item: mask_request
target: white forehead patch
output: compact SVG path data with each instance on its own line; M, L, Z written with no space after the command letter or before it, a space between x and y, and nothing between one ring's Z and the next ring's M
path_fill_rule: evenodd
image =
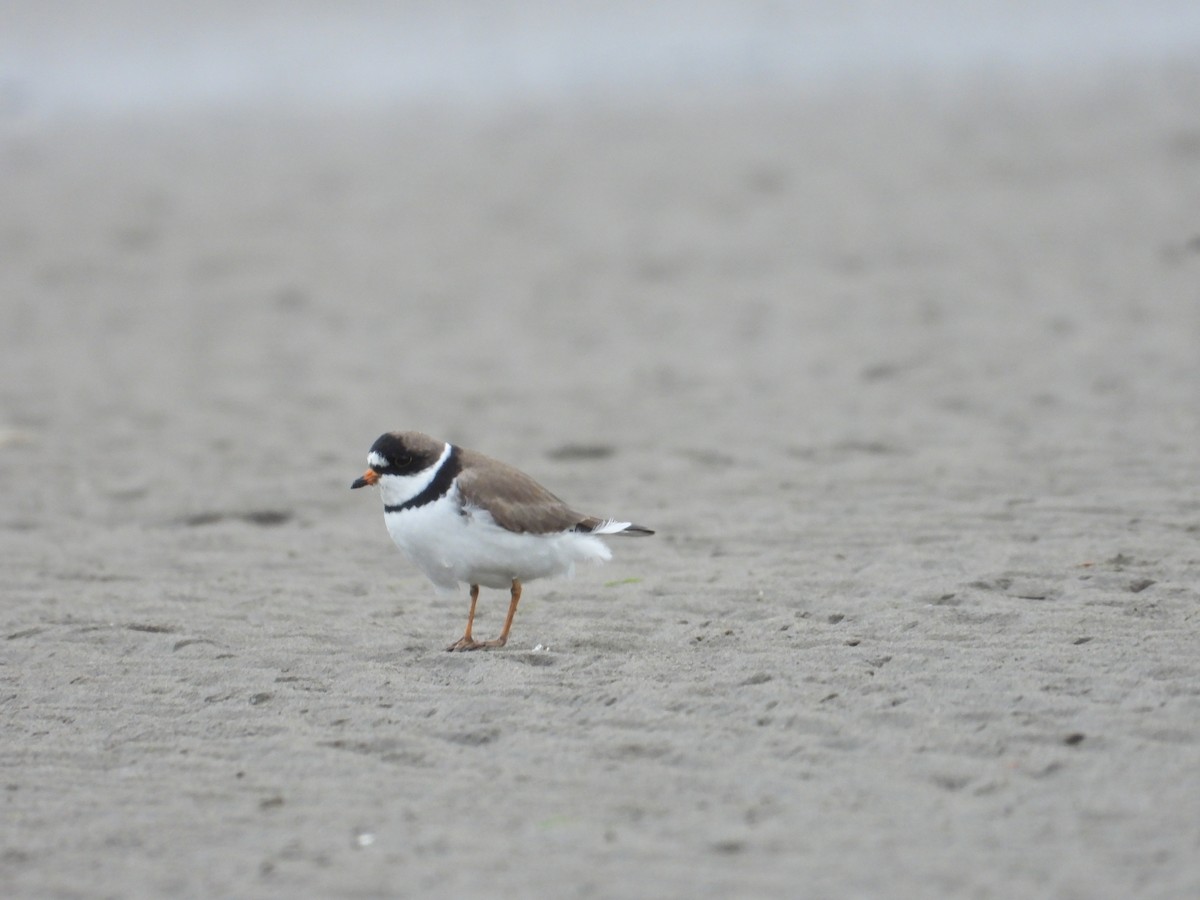
M372 450L368 455L368 464L371 468L380 469L387 468L388 462L384 457Z

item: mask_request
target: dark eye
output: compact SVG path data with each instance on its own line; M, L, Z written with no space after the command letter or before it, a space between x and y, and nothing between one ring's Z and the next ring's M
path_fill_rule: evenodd
M413 464L413 458L411 454L404 453L385 458L384 459L385 464L384 471L391 471L389 472L402 471Z

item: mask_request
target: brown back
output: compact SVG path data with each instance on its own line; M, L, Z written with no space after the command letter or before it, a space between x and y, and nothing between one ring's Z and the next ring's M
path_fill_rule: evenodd
M474 451L461 450L461 458L464 468L458 478L458 486L464 503L488 510L500 526L512 532L542 534L564 531L594 519L571 509L559 498L524 473L506 464Z

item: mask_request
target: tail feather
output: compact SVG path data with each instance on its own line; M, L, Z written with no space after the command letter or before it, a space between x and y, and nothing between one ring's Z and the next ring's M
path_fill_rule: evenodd
M655 534L655 531L640 525L630 523L621 533L631 536L647 536Z
M599 535L610 535L623 534L631 536L646 536L655 534L654 530L629 522L623 522L610 519L604 520L590 518L576 525L576 530Z

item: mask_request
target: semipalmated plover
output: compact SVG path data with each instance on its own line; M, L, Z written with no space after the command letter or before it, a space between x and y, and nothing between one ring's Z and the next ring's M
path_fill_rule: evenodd
M598 535L649 535L655 532L637 524L579 514L529 476L504 463L417 432L391 432L378 437L368 455L369 470L351 484L352 489L378 484L384 505L385 523L393 542L438 588L450 590L461 584L469 585L470 607L464 636L446 649L458 651L505 646L521 595L522 582L548 576L572 574L576 561L602 562L611 559L611 552ZM510 589L510 606L500 635L495 640L477 641L471 636L480 586Z

